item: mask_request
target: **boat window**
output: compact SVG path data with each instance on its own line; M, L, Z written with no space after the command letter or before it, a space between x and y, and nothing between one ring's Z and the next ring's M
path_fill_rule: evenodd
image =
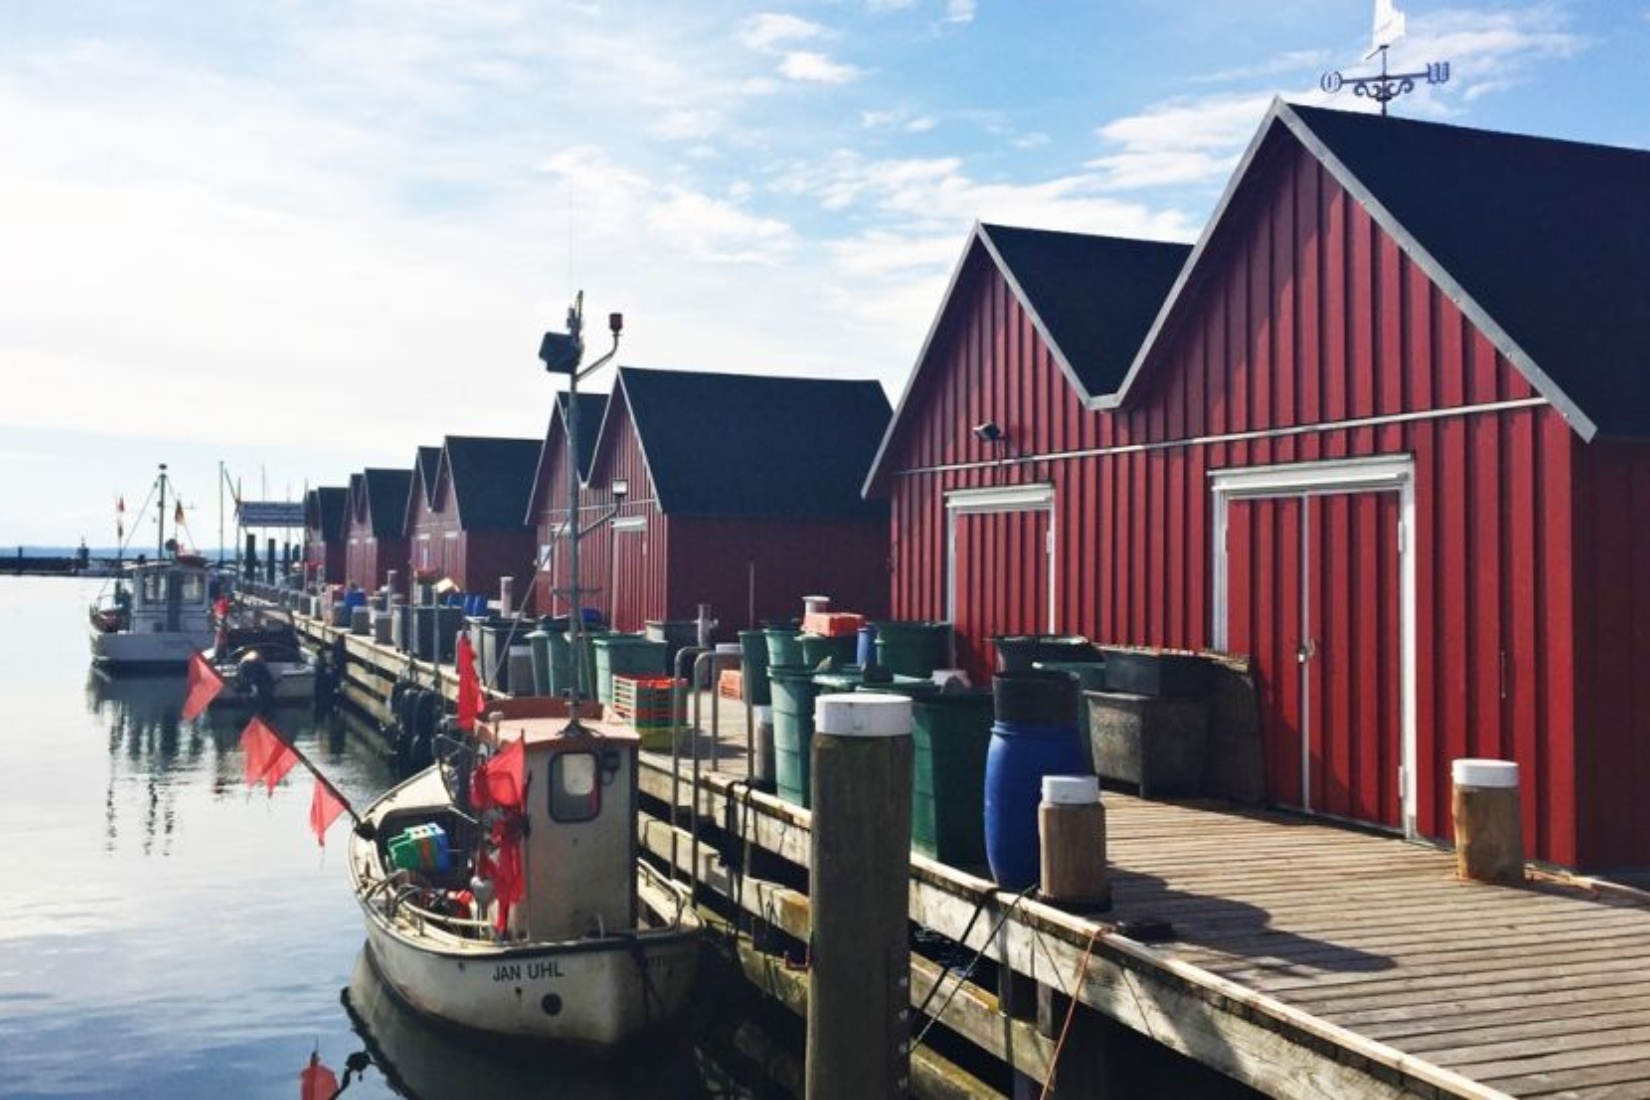
M182 575L182 601L186 603L204 603L206 594L205 579L205 574L187 573Z
M591 820L600 813L600 790L598 758L593 752L564 752L552 756L550 771L550 813L553 820L564 822L578 822Z
M150 572L141 575L142 602L149 604L160 604L165 602L165 575L158 572Z

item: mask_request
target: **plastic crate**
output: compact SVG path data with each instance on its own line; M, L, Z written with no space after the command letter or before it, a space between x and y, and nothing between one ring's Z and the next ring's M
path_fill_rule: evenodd
M744 701L742 671L738 669L727 669L720 672L717 687L719 697L735 701Z
M805 615L802 629L804 633L830 637L855 636L866 621L861 614L841 612L810 612Z
M641 677L621 675L613 676L613 709L618 716L638 732L643 749L655 751L669 748L676 733L684 728L675 719L675 689L680 681L667 677Z

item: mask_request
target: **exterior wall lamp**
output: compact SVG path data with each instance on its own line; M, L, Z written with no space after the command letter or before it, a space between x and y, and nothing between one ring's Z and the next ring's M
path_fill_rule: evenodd
M1003 441L1006 437L1004 431L995 421L987 420L975 426L971 430L974 435L983 442L994 445Z

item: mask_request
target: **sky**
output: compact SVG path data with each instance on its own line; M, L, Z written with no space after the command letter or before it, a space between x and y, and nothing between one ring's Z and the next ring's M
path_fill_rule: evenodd
M1363 110L1370 101L1320 91L1324 71L1369 72L1372 0L818 0L649 4L584 0L49 0L0 0L0 546L112 542L120 497L129 533L164 461L185 505L186 543L216 548L227 484L249 499L293 499L370 466L411 467L416 448L452 434L542 438L557 381L535 359L539 340L583 290L594 358L612 310L626 315L618 362L653 367L879 380L897 403L974 221L1171 240L1195 241L1272 98ZM1448 60L1452 79L1400 100L1393 113L1477 127L1650 149L1650 0L1407 3L1407 34L1390 51L1394 72ZM580 383L588 391L611 387L610 368Z

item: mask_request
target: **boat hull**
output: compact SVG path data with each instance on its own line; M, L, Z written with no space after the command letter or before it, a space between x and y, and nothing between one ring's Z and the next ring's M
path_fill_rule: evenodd
M209 628L198 631L169 631L146 634L130 632L101 632L95 629L90 632L90 643L93 662L100 667L111 670L184 669L194 654L211 646L215 637Z
M698 933L693 927L525 946L477 945L444 950L393 927L370 903L363 903L371 962L386 985L411 1009L456 1028L506 1038L552 1042L594 1051L611 1049L680 1013L690 996L697 964Z

